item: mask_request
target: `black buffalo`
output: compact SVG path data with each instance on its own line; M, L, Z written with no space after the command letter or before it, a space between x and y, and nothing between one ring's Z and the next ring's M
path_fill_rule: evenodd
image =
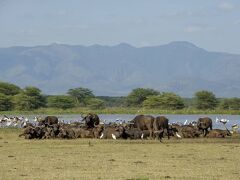
M168 140L169 138L169 123L168 125L169 120L164 116L159 116L155 118L153 124L153 129L154 133L160 140L160 142L163 136L164 130L168 131L167 132Z
M178 137L181 138L195 138L200 136L201 135L201 131L199 130L198 129L198 128L191 125L184 125L182 126L178 125L174 125L174 126L177 130Z
M206 137L211 138L223 138L227 136L231 136L231 134L228 130L214 129L210 131L209 131L207 135L206 136Z
M202 117L204 118L199 118L197 124L198 129L203 132L203 133L205 137L208 131L208 129L209 127L211 131L212 129L212 119L208 117Z
M148 130L149 132L149 137L152 138L153 134L153 123L155 118L153 116L149 115L138 115L131 121L129 122L133 123L133 126L139 130L143 131L144 130Z
M93 128L98 125L99 125L100 121L99 117L98 116L98 115L91 113L90 112L87 116L83 117L83 121L85 121L85 126L86 124L87 128Z
M50 126L56 124L58 124L58 118L55 116L49 116L45 117L42 121L41 119L38 124L40 126L46 125L44 126Z

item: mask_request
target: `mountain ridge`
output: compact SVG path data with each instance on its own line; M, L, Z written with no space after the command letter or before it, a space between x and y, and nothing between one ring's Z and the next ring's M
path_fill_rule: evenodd
M86 46L80 45L70 45L53 43L49 45L43 45L30 47L20 46L5 48L0 48L0 80L14 83L22 87L30 85L36 86L43 90L45 94L60 94L65 93L68 89L80 86L90 88L97 95L121 96L129 93L133 88L142 87L153 88L162 91L171 91L185 97L191 97L196 91L204 89L212 91L218 96L223 97L229 97L240 96L240 83L238 80L240 77L240 55L220 52L211 52L197 46L192 43L185 41L175 41L164 45L143 47L135 47L126 43L121 43L113 46L97 45Z

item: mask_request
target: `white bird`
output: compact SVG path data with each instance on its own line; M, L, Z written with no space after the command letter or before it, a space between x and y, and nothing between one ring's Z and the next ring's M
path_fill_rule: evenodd
M34 117L34 121L37 122L38 122L38 118L36 117Z
M113 134L112 133L112 137L115 141L117 139L115 135Z
M104 135L103 132L100 137L100 139L102 139Z
M219 120L216 116L216 123L221 122L219 123L227 124L225 123L229 122L229 120L225 118L226 119L223 118Z
M13 125L15 127L19 126L18 125L18 122L14 122Z
M189 125L196 126L197 124L197 122L195 121L191 121L189 124Z
M6 124L7 127L12 125L12 121L10 120L8 120Z
M237 132L237 131L239 127L237 124L233 124L235 125L232 125L232 130L233 132Z
M233 127L231 128L235 128L238 129L240 127L236 124L235 124L231 126Z
M19 117L18 119L21 121L25 120L24 119L24 117Z
M24 120L21 125L21 127L25 127L27 124L26 120L25 122Z
M145 138L144 137L144 134L142 132L141 139Z
M187 118L184 123L184 125L186 125L188 121Z
M225 124L230 121L226 119L221 119L220 122L224 124Z
M183 138L177 133L176 131L176 136L179 138Z

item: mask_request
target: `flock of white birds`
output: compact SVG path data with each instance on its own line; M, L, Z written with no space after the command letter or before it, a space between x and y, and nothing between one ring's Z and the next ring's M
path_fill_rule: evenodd
M15 116L13 117L9 117L5 115L4 116L0 118L0 127L9 127L20 128L24 128L27 124L28 122L29 124L29 119L24 117L19 117ZM37 124L37 117L35 117L34 120L34 124Z

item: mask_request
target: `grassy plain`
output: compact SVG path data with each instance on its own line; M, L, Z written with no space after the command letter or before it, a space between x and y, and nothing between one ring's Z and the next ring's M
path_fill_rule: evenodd
M31 114L50 114L54 115L59 114L85 114L91 112L93 112L97 114L223 114L240 115L240 111L238 110L224 110L220 109L210 110L200 110L192 108L187 108L179 110L172 110L152 109L143 108L131 107L110 107L102 109L92 109L84 107L79 107L77 108L64 109L54 108L41 108L36 110L28 111L0 111L0 114L5 115L3 114L10 115L18 115L26 114L24 115Z
M0 129L0 179L6 180L9 179L101 179L140 179L144 180L149 179L187 179L191 180L198 179L239 179L240 175L240 138L213 139L185 139L181 140L173 139L167 140L166 138L163 143L153 140L115 140L82 139L68 140L27 140L17 137L21 130L13 129Z

